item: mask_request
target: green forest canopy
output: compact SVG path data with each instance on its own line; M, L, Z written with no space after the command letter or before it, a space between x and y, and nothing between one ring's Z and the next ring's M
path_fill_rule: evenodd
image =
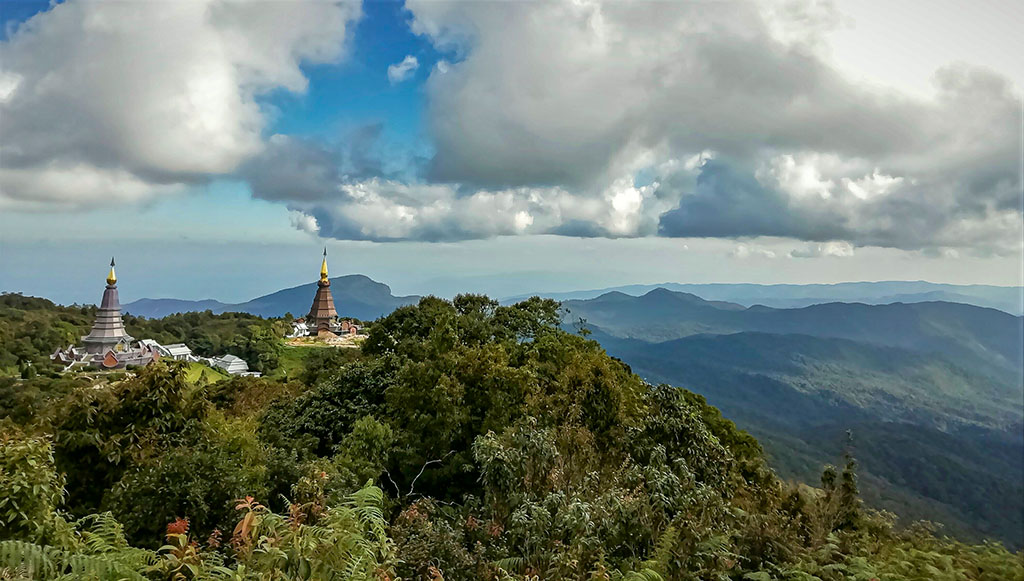
M160 362L125 378L109 377L96 385L64 377L59 388L38 387L39 397L6 412L0 442L0 568L0 578L70 578L395 579L880 579L1024 579L1024 561L996 543L968 545L937 535L927 522L897 531L892 515L867 510L859 500L855 462L849 457L840 468L824 467L819 488L781 482L767 466L759 444L694 394L676 387L648 385L590 340L558 329L558 303L536 298L508 307L481 296L463 295L450 302L429 296L376 322L361 352L323 349L311 355L303 374L288 381L255 377L190 383L184 365Z

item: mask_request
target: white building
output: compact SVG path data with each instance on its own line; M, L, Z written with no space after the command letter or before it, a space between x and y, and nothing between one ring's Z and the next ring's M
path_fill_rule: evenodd
M249 372L247 363L243 359L230 354L211 359L213 365L226 371L227 373L235 375L253 375Z
M293 322L293 328L292 333L288 335L288 338L292 338L303 337L309 335L309 329L303 319L298 319Z
M180 361L193 361L197 360L188 346L182 343L165 345L160 348L161 355Z
M182 343L166 345L166 346L160 344L154 340L150 339L144 339L138 342L151 349L159 352L161 356L178 361L195 362L199 361L198 357L194 355L189 347Z

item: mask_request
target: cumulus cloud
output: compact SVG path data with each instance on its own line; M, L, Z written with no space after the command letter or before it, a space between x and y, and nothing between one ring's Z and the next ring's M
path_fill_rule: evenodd
M391 84L397 84L410 78L419 67L418 59L412 55L407 55L401 62L387 66L387 76Z
M536 188L532 187L465 190L450 184L412 183L376 177L365 180L346 182L315 200L289 200L288 208L316 219L319 235L345 239L388 241L412 239L434 241L454 241L508 235L537 234L558 234L571 236L615 237L634 236L637 231L655 232L656 212L644 212L645 205L657 203L651 201L654 186L638 187L625 182L613 183L598 198L577 195L559 187Z
M266 136L267 117L256 98L269 90L304 91L303 63L338 61L344 52L346 31L359 14L359 5L320 1L303 5L202 0L182 3L63 3L21 25L0 48L0 113L6 122L0 148L0 203L20 207L78 206L140 199L223 174L247 180L255 197L287 204L297 228L327 236L371 240L450 240L539 233L586 237L669 236L719 238L784 237L808 243L790 256L835 256L865 245L944 253L947 248L1000 253L1021 251L1020 93L1007 79L995 72L960 64L938 70L930 99L857 83L840 73L828 59L828 36L844 19L828 1L625 3L614 1L483 3L408 0L410 27L442 53L426 82L426 122L434 157L396 172L378 152L379 124L326 143L289 135ZM411 54L386 71L392 84L411 78L420 64Z
M293 210L290 214L291 225L298 230L315 236L319 236L320 230L317 220L313 217Z
M358 4L314 0L301 3L200 0L185 2L62 2L20 24L0 46L0 115L5 120L0 148L0 205L17 208L69 208L140 199L170 191L179 186L230 173L265 147L261 137L267 119L255 97L274 89L303 92L308 84L300 64L334 62L343 55L347 28L361 13Z
M670 236L785 236L811 241L848 240L857 245L923 248L939 245L971 246L995 252L1020 250L1019 159L1020 96L1006 79L993 72L964 65L951 66L936 72L934 97L922 99L859 84L844 77L827 60L827 36L843 19L828 2L624 3L590 1L570 3L470 3L409 0L414 30L457 58L428 79L429 121L438 151L429 170L431 179L484 189L557 186L597 201L608 184L625 176L651 177L659 183L656 197L677 202L660 221L658 232ZM718 163L694 172L677 162L708 150L716 152ZM595 230L584 224L566 223L562 231L583 235Z

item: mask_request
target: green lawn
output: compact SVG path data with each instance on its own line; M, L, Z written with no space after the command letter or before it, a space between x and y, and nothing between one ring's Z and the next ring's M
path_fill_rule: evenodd
M186 364L186 378L191 383L195 383L205 374L207 381L212 384L230 377L221 370L212 368L197 362L190 362Z
M324 345L296 346L291 346L285 345L279 360L279 366L270 376L274 378L280 378L284 377L293 378L297 377L303 370L303 361L308 354L315 350L327 348L332 348Z

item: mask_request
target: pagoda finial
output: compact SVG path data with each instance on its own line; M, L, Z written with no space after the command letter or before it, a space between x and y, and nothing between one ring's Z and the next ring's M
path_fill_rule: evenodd
M327 252L326 246L324 249L323 255L322 268L321 266L320 276L321 280L328 280L328 269L326 260Z
M115 285L117 280L114 267L115 263L113 256L110 263L110 270L107 277L106 281L108 285Z

